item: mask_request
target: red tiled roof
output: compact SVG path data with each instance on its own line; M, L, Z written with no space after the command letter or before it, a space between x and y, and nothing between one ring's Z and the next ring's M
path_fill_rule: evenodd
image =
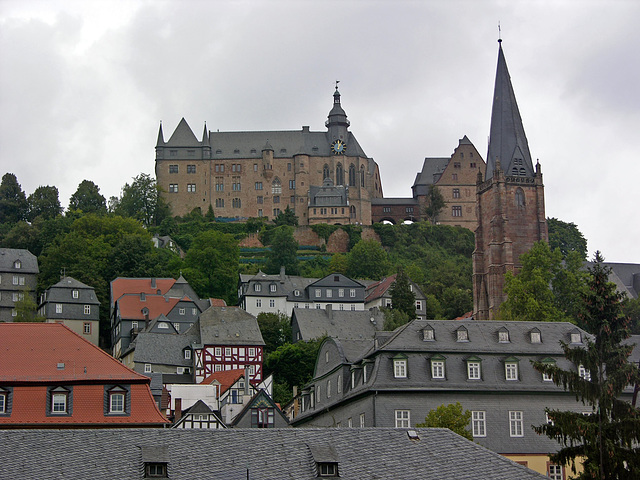
M87 341L63 324L51 323L0 323L0 382L25 382L54 383L74 381L109 380L124 380L138 382L149 381L148 377L132 371L93 344ZM59 369L57 364L64 364L64 368Z
M216 307L223 307L227 306L226 302L224 299L210 298L210 305Z
M121 318L145 320L145 316L142 311L145 307L149 310L148 319L154 319L162 314L167 315L181 299L177 298L166 298L161 295L147 295L144 301L140 299L140 295L130 295L126 294L118 300L119 313ZM191 301L186 296L184 300Z
M244 376L244 369L235 369L229 370L216 372L203 380L200 384L210 384L217 380L220 384L220 394L222 394L238 381L242 377Z
M114 424L121 426L158 426L168 423L156 406L150 391L150 379L129 369L109 355L62 324L50 323L1 323L0 328L0 383L9 386L13 385L11 415L0 417L0 425L9 426L101 425ZM104 415L105 386L114 384L128 385L130 389L129 416ZM54 385L72 388L71 415L47 415L47 387ZM64 368L57 367L63 364Z
M395 281L397 274L392 275L392 276L385 278L378 282L372 284L367 287L366 291L366 295L365 302L369 302L377 299L383 296Z
M114 302L120 298L123 295L128 293L133 294L145 293L146 294L156 294L159 289L161 295L165 294L175 284L176 280L172 278L155 278L156 287L152 287L152 278L117 278L111 282L111 301Z

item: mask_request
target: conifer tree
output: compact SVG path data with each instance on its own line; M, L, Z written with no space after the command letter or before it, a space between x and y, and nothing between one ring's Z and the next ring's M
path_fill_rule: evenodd
M578 325L591 334L578 345L562 344L565 355L577 368L570 370L564 370L554 365L537 362L533 364L536 369L551 376L555 383L574 393L578 399L591 408L591 412L586 414L569 411L548 410L550 423L534 428L537 433L546 435L562 444L561 450L550 456L553 462L564 465L570 465L574 474L576 462L583 461L583 472L575 478L579 479L618 480L640 478L640 411L619 397L627 385L636 385L640 380L640 369L628 361L634 345L622 342L630 336L629 321L623 314L621 303L623 295L618 293L614 284L608 281L610 269L602 265L603 257L596 251L595 261L587 281L588 290L582 294L583 305L578 317Z
M416 316L415 299L415 295L410 286L410 279L404 270L400 266L394 283L391 289L391 294L392 308L400 311L404 313L408 316L409 320L413 320Z

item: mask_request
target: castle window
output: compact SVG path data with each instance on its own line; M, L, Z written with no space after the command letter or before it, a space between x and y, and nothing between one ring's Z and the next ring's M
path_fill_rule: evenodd
M77 299L79 298L79 291L77 290L73 290L72 293L72 298Z
M179 166L177 165L169 165L169 173L171 174L175 174L179 173Z
M235 208L241 208L241 199L239 198L233 198L232 201L232 207Z
M263 196L257 196L257 204L263 204L264 200L263 201Z
M407 360L406 356L402 355L397 355L399 356L394 357L393 361L394 371L394 378L407 378Z
M323 167L323 180L329 178L330 178L329 167L326 163Z
M452 216L455 217L462 217L462 206L452 206Z
M468 330L464 327L460 327L456 332L456 338L458 342L468 342L469 340Z
M530 331L530 342L533 343L541 343L541 333L539 329L535 328Z
M499 343L508 343L510 342L509 333L507 329L505 328L501 328L498 332L498 339Z
M360 171L360 175L361 187L365 187L365 170L364 165L362 165Z
M220 198L217 198L216 201L216 208L224 208L224 199Z
M16 260L13 265L15 269L21 269L22 264L20 260Z
M224 178L222 177L216 177L215 191L220 191L220 192L224 191Z
M191 193L195 193L196 191L196 184L187 184L187 192Z
M341 163L338 163L336 169L336 185L344 185L344 172L343 167Z
M459 174L456 173L452 174L452 179L453 181L457 181L458 179L458 175Z
M289 163L287 165L287 171L291 171L292 167L292 165L293 164Z
M279 195L275 195L272 200L274 204L280 203L280 197Z
M178 193L178 184L169 184L169 193Z
M276 195L277 194L281 194L282 192L282 187L279 178L275 178L272 183L272 194Z
M477 357L473 357L467 360L467 372L469 380L481 380L481 361Z
M391 208L389 207L383 207L383 213L389 213L391 212Z
M427 325L423 330L423 341L433 341L435 340L435 336L434 329L429 325Z
M460 189L454 187L452 195L454 199L460 198Z
M196 165L187 165L187 173L190 174L195 174L196 172Z
M295 190L296 186L295 188L295 180L289 180L289 189L291 190Z
M471 162L470 164L470 168L476 169L474 168L476 168L476 164L475 162Z
M279 208L274 208L273 211L273 216L276 217L279 215L280 215L281 211Z
M356 165L352 164L349 167L349 171L348 182L349 186L355 186L356 184L356 171L355 166Z
M263 185L262 182L255 182L255 190L261 190L263 189Z
M515 193L515 202L517 207L524 207L525 205L525 197L524 192L521 188L517 188L516 192Z
M518 361L515 357L511 357L505 360L505 379L508 381L518 381Z
M456 169L460 169L461 167L461 163L459 162L454 162L454 168Z

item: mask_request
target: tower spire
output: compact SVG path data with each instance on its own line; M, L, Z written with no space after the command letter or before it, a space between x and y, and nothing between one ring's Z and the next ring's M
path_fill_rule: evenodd
M162 121L160 121L160 125L158 134L156 146L163 146L165 142L164 141L162 126Z
M516 100L502 47L502 39L498 38L499 49L491 120L490 135L485 179L492 178L496 165L496 160L499 159L503 170L507 176L513 175L531 177L535 175L530 152L522 121Z

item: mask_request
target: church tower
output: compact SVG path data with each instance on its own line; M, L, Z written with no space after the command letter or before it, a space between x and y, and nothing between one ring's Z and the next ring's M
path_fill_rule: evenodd
M517 274L521 267L519 257L531 248L535 242L542 240L549 241L545 214L544 191L540 164L533 165L532 160L500 41L492 111L489 143L485 176L479 170L477 181L477 214L478 226L475 233L475 250L473 256L473 276L474 318L478 320L494 319L499 306L506 298L504 292L504 276L507 271Z

